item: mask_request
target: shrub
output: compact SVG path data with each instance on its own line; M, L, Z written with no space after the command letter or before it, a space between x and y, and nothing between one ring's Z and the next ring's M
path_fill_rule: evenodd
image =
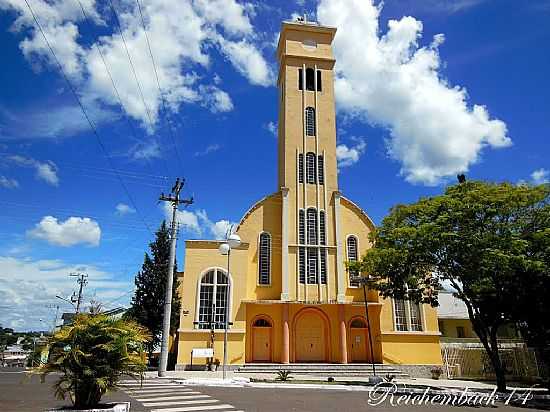
M73 324L64 327L49 339L50 351L48 362L35 369L34 373L41 374L43 383L47 374L54 373L62 374L54 385L54 389L56 397L63 400L69 396L75 408L83 409L96 407L105 393L117 389L118 382L122 375L142 379L146 369L144 345L150 338L146 329L132 321L111 318L102 314L80 314L75 317Z
M276 380L285 381L292 379L292 378L290 375L291 371L289 370L280 370L277 372L277 376Z

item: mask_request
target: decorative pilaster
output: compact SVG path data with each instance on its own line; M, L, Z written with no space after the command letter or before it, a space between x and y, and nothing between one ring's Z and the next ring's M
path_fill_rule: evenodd
M282 283L281 300L285 301L289 300L289 269L288 264L289 242L289 220L288 197L289 189L285 187L281 187L282 199L282 271Z
M339 317L338 324L339 322L340 340L340 363L347 364L348 360L347 351L347 336L345 316L345 305L338 305L338 311Z
M343 252L341 235L340 230L340 223L341 219L340 208L340 192L334 192L334 211L335 225L336 253L336 261L337 283L337 302L342 304L345 300L345 291L346 287L345 280L345 268L343 258Z
M282 333L283 337L283 341L281 359L281 363L286 364L290 363L290 347L289 324L289 304L282 304L282 312L283 310L282 319L283 319L282 326L283 330Z

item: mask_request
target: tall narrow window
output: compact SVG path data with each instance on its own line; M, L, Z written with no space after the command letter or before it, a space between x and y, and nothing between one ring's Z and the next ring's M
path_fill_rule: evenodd
M308 284L317 284L318 282L317 275L318 277L318 248L307 248L307 258Z
M315 109L312 107L306 107L305 111L306 125L306 135L309 136L315 136L316 132L316 128L315 125L316 121L315 116Z
M422 324L421 320L420 307L418 303L410 302L409 301L410 311L410 329L413 331L422 331Z
M394 302L395 325L397 331L408 331L406 313L405 301L401 299L395 299Z
M312 68L307 68L306 71L306 90L310 91L314 91L315 89L314 90L315 84L314 86L315 80L314 78L315 74L314 69Z
M299 247L299 280L301 284L305 284L305 247Z
M316 245L318 241L317 232L317 212L315 208L308 208L307 211L307 245Z
M319 215L319 229L320 233L319 234L320 240L320 244L322 245L326 245L326 221L325 212L320 210Z
M322 91L322 83L321 78L322 80L321 71L319 70L317 70L317 91Z
M347 237L347 258L348 262L356 262L358 259L358 242L356 237L352 235ZM357 271L353 270L349 270L349 285L355 287L359 286L359 283L357 279L358 275L359 275Z
M305 212L302 208L299 211L298 236L298 241L299 245L305 245ZM300 283L305 284L305 247L300 246L298 251L299 255L299 279Z
M260 234L259 243L259 276L258 283L261 285L270 285L271 247L271 238L270 233L264 232Z
M298 177L299 183L303 183L304 181L304 158L302 153L301 152L298 156Z
M298 86L299 90L303 90L303 69L299 69L298 72Z
M324 159L323 155L320 155L319 154L317 163L318 167L318 180L320 185L324 185Z
M320 271L321 283L326 285L327 281L327 251L325 248L321 248L323 249L320 249Z
M306 180L308 184L315 184L316 182L316 157L314 153L310 152L309 151L306 155Z
M213 269L206 273L201 279L199 295L198 308L199 315L198 318L198 329L208 329L212 328L219 329L223 329L225 325L225 320L228 308L228 292L229 284L227 275L221 269Z

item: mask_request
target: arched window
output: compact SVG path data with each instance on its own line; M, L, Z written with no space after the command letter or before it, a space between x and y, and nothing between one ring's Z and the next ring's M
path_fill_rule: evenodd
M306 180L308 184L315 184L316 182L316 157L314 153L310 152L309 151L306 155Z
M360 318L357 318L353 319L350 325L350 328L367 328L367 326L364 320Z
M270 327L272 326L270 322L266 319L262 318L260 318L256 320L253 325L255 327Z
M347 237L347 258L348 262L356 262L358 259L358 242L355 236L352 235ZM353 270L349 270L349 282L350 286L355 287L359 286L357 279L358 275L357 271Z
M309 136L315 136L316 132L315 121L315 109L312 107L306 107L305 111L306 129L306 135Z
M318 180L320 185L324 185L324 159L323 155L320 155L319 154L317 163L318 167Z
M271 238L270 234L266 232L261 232L259 239L259 272L258 283L261 285L270 285L271 254Z
M306 71L306 90L310 91L314 91L315 89L315 78L314 80L315 73L313 68L307 68Z
M304 181L304 157L302 153L301 152L298 156L298 177L299 183L303 183Z
M226 273L220 269L212 269L203 275L200 282L198 317L198 329L223 329L225 326L226 313L228 309L228 302L229 282Z

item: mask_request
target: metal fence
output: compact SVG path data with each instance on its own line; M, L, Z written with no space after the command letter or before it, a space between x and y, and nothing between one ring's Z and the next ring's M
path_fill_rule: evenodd
M443 343L441 349L445 372L450 379L469 378L494 379L495 375L491 362L483 346L479 343ZM540 364L537 360L536 351L528 347L524 343L501 343L499 346L499 351L506 375L509 379L530 381L541 377L542 373Z

